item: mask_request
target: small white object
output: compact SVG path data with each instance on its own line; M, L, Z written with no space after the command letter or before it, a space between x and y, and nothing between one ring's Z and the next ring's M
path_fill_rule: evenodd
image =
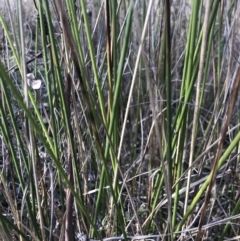
M32 73L28 73L27 76L27 82L28 86L35 90L40 89L42 82L41 80L36 80L34 74Z
M35 77L33 73L29 73L25 76L27 76L27 79L31 80L31 81L35 79Z
M35 90L40 89L42 82L41 80L33 80L31 83L30 87Z

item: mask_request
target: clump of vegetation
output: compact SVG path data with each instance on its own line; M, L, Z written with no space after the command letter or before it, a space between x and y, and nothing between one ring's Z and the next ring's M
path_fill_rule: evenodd
M215 0L211 1L145 1L82 1L41 1L35 0L36 24L26 25L22 12L21 1L17 1L17 24L12 24L5 14L0 13L1 40L0 73L0 160L1 164L0 181L0 240L83 240L87 238L101 240L105 238L122 239L201 240L237 240L239 232L239 158L238 153L240 135L239 128L238 92L240 83L240 72L237 53L238 19L237 2Z

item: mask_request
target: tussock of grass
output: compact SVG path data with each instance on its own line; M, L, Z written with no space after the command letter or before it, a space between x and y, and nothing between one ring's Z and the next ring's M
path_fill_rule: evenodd
M7 5L0 8L0 85L0 168L0 240L79 240L85 237L100 240L111 237L119 239L204 240L216 240L237 239L239 231L237 223L239 216L239 166L238 149L239 143L238 96L240 72L237 59L238 33L237 3L223 3L217 0L206 3L200 1L165 1L63 1L37 1L31 5L39 17L29 22L30 15L26 17L26 6L12 5L12 1L6 0L15 15L12 21L7 14Z

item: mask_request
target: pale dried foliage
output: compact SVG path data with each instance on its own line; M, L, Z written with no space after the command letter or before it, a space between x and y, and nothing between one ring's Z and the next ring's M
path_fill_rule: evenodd
M10 21L10 14L13 21L13 25L17 23L18 15L18 1L16 0L1 0L5 3L0 5L0 12L4 17L5 20L8 25L10 24L9 19ZM22 4L23 18L25 27L31 27L35 26L36 22L37 11L32 0L22 0Z

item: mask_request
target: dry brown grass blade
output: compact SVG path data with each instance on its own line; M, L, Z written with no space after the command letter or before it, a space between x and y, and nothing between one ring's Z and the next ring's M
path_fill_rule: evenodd
M112 69L112 56L111 39L111 35L110 18L110 10L109 8L110 2L106 0L105 3L105 19L106 37L106 49L108 66L109 80L109 88L108 101L109 103L107 117L108 123L110 118L110 113L112 102L112 80L113 82L112 76L113 78Z
M238 67L237 75L236 76L231 95L226 115L225 123L224 121L221 132L221 138L218 147L213 166L211 174L211 180L208 188L206 193L205 200L199 223L197 236L196 237L196 241L199 241L201 236L201 230L203 223L205 214L211 195L211 193L216 175L217 171L218 164L222 150L227 131L228 127L232 114L233 109L235 105L240 84L240 67Z
M77 77L78 77L83 97L86 103L92 130L94 135L96 139L96 143L99 149L102 159L104 155L102 147L101 148L101 143L97 128L95 124L93 112L92 111L90 102L86 88L85 88L83 79L76 47L72 34L71 30L69 28L68 19L62 4L61 1L54 0L60 17L60 20L62 25L63 35L67 49L72 60L75 68ZM73 240L72 217L73 197L69 189L67 191L67 204L65 224L65 241L69 241ZM73 185L73 178L72 163L69 145L68 146L68 176L69 180ZM68 89L69 81L69 76L68 76L66 85L65 94L70 97L70 93ZM67 107L69 112L69 107Z
M75 66L78 66L78 61L77 56L75 53L76 48L75 47L74 43L73 38L67 24L68 23L66 15L61 2L59 1L55 1L59 14L62 23L63 31L66 43L68 46ZM73 196L70 190L71 189L67 189L66 194L66 208L65 229L65 241L69 241L73 240L73 231L72 218L73 208L72 210L73 204ZM65 89L66 105L68 119L70 116L70 107L71 85L71 79L70 74L68 74L65 86ZM70 144L68 141L68 178L69 182L73 185L73 178L72 161ZM81 77L80 70L79 72L79 78Z
M69 188L68 188L66 192L67 192L66 199L66 211L65 228L65 240L68 241L73 240L73 224L72 226L73 218L73 200L74 202L73 196ZM72 80L70 74L68 74L67 77L65 87L65 91L66 103L67 115L69 119L70 117L70 102L71 94ZM68 142L68 179L71 184L74 185L73 171L72 164L72 160L71 149L69 141Z

